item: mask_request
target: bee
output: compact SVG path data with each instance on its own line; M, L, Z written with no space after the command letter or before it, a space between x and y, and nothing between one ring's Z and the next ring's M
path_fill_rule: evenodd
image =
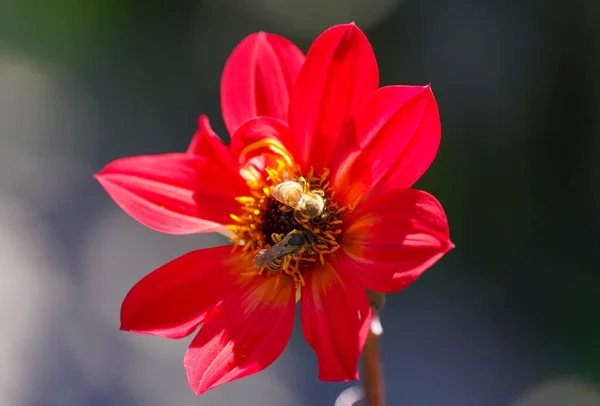
M310 246L315 243L315 237L309 230L292 230L284 236L273 233L273 238L279 240L272 247L264 249L258 252L253 261L253 265L258 267L266 265L267 270L271 273L275 273L283 267L284 269L287 265L292 258L300 254L305 250L311 250Z
M279 184L272 190L271 194L276 200L285 205L290 207L295 210L294 215L297 220L305 219L317 222L323 218L326 213L325 208L325 193L321 190L310 190L308 183L303 177L295 179L287 180Z

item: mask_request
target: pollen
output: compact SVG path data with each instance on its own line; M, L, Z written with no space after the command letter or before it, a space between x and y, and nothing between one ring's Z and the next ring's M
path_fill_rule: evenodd
M303 275L319 264L324 264L327 256L335 253L340 247L338 240L341 233L344 215L353 210L353 206L339 206L335 199L335 187L331 185L328 168L317 174L312 168L304 175L298 165L291 167L287 161L279 160L276 168L265 168L267 176L258 181L247 182L251 188L251 196L241 196L236 199L240 204L240 212L230 216L234 223L228 227L234 235L231 239L234 251L239 251L253 263L246 273L277 275L283 274L293 278L296 288L304 285ZM308 217L303 209L302 198L306 196L318 196L323 202L321 212ZM297 182L294 191L303 190L289 199L274 198L273 191L276 187L290 181Z

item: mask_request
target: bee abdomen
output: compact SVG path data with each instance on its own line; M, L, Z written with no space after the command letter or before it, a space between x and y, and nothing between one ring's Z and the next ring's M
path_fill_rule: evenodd
M274 198L280 202L287 205L295 208L298 203L302 197L302 190L300 185L295 182L287 181L276 185L271 193Z
M283 262L283 258L277 258L272 261L267 265L268 271L274 273L279 271Z

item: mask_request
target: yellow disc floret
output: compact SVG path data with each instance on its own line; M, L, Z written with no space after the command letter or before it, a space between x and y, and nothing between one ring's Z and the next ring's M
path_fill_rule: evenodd
M236 222L228 227L234 234L232 240L235 250L241 250L242 254L255 261L249 272L290 275L298 287L304 284L302 273L311 265L325 263L325 257L339 249L338 238L342 231L341 227L345 213L352 210L352 206L339 207L335 199L335 189L329 182L329 170L325 169L320 173L316 173L311 169L304 176L298 166L291 167L284 160L277 160L277 168L266 168L267 177L249 182L253 195L236 198L241 206L240 214L230 216ZM281 190L288 194L283 197ZM276 196L272 193L277 187Z

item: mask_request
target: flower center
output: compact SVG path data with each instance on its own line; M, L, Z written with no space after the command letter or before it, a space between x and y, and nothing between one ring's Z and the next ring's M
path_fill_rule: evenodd
M338 238L342 231L341 227L344 214L352 210L352 206L340 207L334 199L336 189L330 184L328 168L318 174L311 169L304 177L298 166L291 170L283 161L277 161L277 168L266 168L267 179L251 182L252 196L243 196L236 199L241 205L241 215L230 215L236 224L228 226L235 236L230 240L234 243L234 251L240 247L242 254L248 256L253 264L249 271L260 274L266 272L272 275L284 274L293 278L297 288L305 283L302 274L318 263L323 264L326 256L335 252L339 247Z

